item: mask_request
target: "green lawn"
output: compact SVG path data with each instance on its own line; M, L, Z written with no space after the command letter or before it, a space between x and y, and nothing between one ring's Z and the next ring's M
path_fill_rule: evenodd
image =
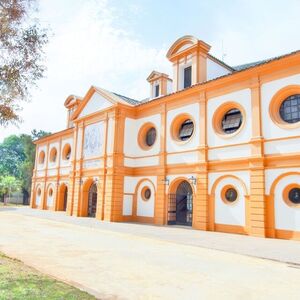
M87 300L96 299L96 298L80 290L40 273L34 269L25 265L21 262L7 257L0 253L0 299L11 300L19 299L26 300L56 299L67 300Z

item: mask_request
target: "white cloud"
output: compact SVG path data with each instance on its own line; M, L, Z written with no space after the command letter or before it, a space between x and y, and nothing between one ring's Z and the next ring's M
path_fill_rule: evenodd
M24 109L21 114L24 121L18 128L11 126L1 131L0 140L10 134L28 132L35 128L54 132L65 128L66 120L66 113L63 103L68 95L73 94L83 96L91 85L97 85L139 100L148 96L149 90L146 78L153 68L169 73L171 67L165 56L167 49L163 48L157 49L145 46L124 28L120 28L118 24L118 10L108 5L108 1L79 1L73 9L69 10L58 0L53 1L46 1L41 8L41 16L43 23L49 23L52 28L54 35L51 39L46 51L47 57L47 77L40 82L39 89L34 91L31 103L24 103ZM48 12L59 11L59 19ZM60 13L64 9L64 14Z

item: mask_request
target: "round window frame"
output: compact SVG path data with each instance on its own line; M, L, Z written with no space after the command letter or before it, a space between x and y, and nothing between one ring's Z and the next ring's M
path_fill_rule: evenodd
M220 137L224 139L228 139L233 137L239 134L243 129L245 125L246 121L246 112L242 105L236 102L226 102L217 108L213 115L212 122L212 126L216 134ZM227 113L233 109L237 109L241 112L242 116L242 123L240 127L234 132L229 134L225 133L222 127L222 122L225 115Z
M278 91L272 98L269 105L269 113L270 117L274 124L283 129L292 129L299 128L300 126L300 121L299 121L295 123L289 123L282 119L280 115L280 108L282 104L287 98L296 94L300 94L300 85L292 85L284 88Z
M62 154L63 160L68 161L70 161L71 157L72 151L71 145L68 143L66 143L63 148ZM70 157L68 160L66 156L68 152L69 149L70 151Z
M239 199L239 192L237 188L233 185L232 184L228 184L228 185L223 186L221 192L221 198L223 202L227 205L236 205L238 203ZM236 200L232 201L228 201L226 198L226 193L228 189L234 189L236 191L237 195L237 196Z
M43 150L41 151L40 152L38 158L38 162L41 166L42 165L45 163L45 151ZM43 156L42 161L41 160L41 156Z
M152 196L152 191L150 187L148 186L144 186L141 191L141 194L142 200L146 202L150 200ZM145 193L148 189L150 192L150 197L148 198L145 197Z
M300 210L300 203L297 204L292 202L289 198L289 192L294 188L300 188L300 184L295 183L291 183L284 188L282 193L282 197L285 203L290 207L295 208L299 208Z
M194 119L191 115L186 113L182 113L182 114L177 115L172 121L170 128L170 134L172 138L176 143L181 145L190 142L193 138L195 134L196 130L196 123ZM181 140L179 137L179 132L182 125L186 120L191 120L193 123L194 127L193 132L189 139L185 140Z
M139 130L138 137L137 139L139 147L144 150L147 151L153 148L157 141L158 137L158 132L156 127L152 122L148 122L144 124L143 124ZM146 138L147 132L152 128L154 128L156 132L156 137L154 142L150 147L146 142Z
M58 157L56 156L58 156L58 152L56 147L52 147L50 151L49 159L50 163L56 163ZM54 154L55 152L55 160L53 160Z

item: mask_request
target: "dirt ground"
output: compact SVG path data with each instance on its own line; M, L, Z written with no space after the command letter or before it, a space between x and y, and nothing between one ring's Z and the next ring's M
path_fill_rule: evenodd
M0 250L8 255L19 259L45 273L84 289L102 299L284 299L300 299L300 266L289 264L210 249L166 241L153 237L141 237L133 234L83 226L18 214L11 211L0 211Z

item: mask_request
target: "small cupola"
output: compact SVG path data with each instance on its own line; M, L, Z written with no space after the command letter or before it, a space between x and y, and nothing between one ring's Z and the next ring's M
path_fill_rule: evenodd
M184 89L195 84L203 82L207 80L207 57L211 46L200 40L192 36L188 35L177 40L170 48L167 54L168 60L173 63L173 91L176 91Z
M172 92L172 81L167 74L158 72L156 71L152 71L150 75L148 76L147 80L150 84L150 97L151 99L156 98L167 95L168 94Z

